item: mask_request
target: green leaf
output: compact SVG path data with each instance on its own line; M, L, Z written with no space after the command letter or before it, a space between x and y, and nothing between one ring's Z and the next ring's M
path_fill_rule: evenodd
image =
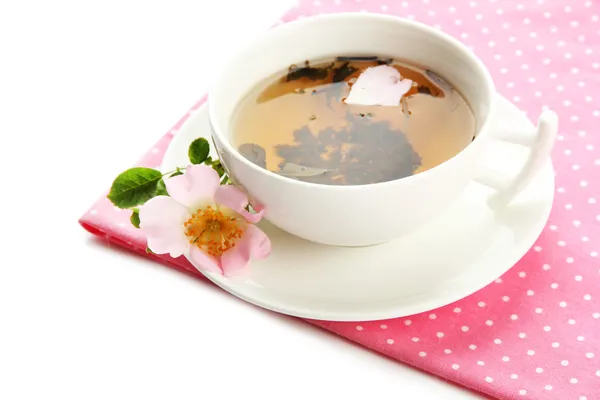
M176 176L183 175L183 172L178 168L177 170L170 175L170 177L174 177Z
M130 218L130 221L134 227L139 229L140 228L140 224L139 209L135 208L134 207L133 212Z
M155 253L154 253L148 246L146 249L146 253L149 254L157 254Z
M157 185L156 196L160 196L160 195L164 196L168 196L168 194L164 180L165 179L160 179Z
M192 142L189 147L188 152L188 156L192 164L200 164L204 162L208 158L210 150L210 146L208 141L204 138L198 138Z
M117 207L124 209L142 205L148 200L156 195L158 182L162 179L162 174L160 171L148 168L140 167L136 167L127 170L117 176L113 183L107 198Z

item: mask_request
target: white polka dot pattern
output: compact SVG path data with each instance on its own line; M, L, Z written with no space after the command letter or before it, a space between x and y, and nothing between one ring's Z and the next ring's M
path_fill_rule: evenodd
M392 1L388 0L307 0L299 2L279 23L314 14L341 11L366 11L398 15L426 23L455 37L471 48L490 69L500 93L517 104L532 119L543 109L554 109L561 118L560 134L553 156L557 182L554 208L547 227L533 248L513 269L482 290L454 304L431 312L400 319L356 324L316 321L310 322L391 357L494 397L510 399L600 399L600 325L600 305L594 300L600 298L600 269L598 259L600 248L600 162L600 93L600 2L591 0L534 0L454 0L446 2L427 0ZM93 233L145 254L145 239L128 222L128 213L117 210L103 196L79 222ZM184 121L185 116L140 160L139 165L158 166L168 143ZM186 261L160 257L174 267L199 275ZM191 109L196 110L206 99L202 100Z

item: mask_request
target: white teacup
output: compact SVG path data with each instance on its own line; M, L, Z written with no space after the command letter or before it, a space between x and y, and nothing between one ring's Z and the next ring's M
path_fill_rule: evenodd
M397 17L363 13L340 13L307 18L279 26L268 31L239 54L235 55L223 69L208 94L208 103L212 137L221 160L234 183L247 191L251 199L265 207L265 219L283 230L304 239L329 245L360 246L382 243L411 232L435 218L457 199L472 179L487 185L496 191L489 201L493 207L502 206L511 201L535 175L549 157L558 129L558 117L551 111L542 112L536 132L495 132L489 118L495 111L496 91L490 74L482 63L467 47L448 35L425 25ZM473 142L453 158L427 171L394 181L356 186L337 186L308 183L284 177L257 166L242 156L231 143L233 114L239 102L248 91L266 78L304 60L316 60L345 55L373 55L397 59L430 69L457 87L469 103L476 118L477 136ZM529 147L528 161L516 176L485 170L480 162L489 141L498 139Z

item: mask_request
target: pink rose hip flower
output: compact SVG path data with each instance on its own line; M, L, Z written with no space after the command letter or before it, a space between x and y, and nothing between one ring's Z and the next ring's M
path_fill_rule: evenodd
M226 276L243 275L250 258L263 259L270 255L271 245L265 233L254 225L262 219L263 210L255 214L247 212L248 198L244 192L232 185L220 185L220 179L217 172L211 167L204 165L189 165L184 174L165 179L165 185L169 196L157 196L147 201L139 210L140 228L146 236L149 249L157 254L169 254L174 258L183 255L197 268L203 271L221 273Z

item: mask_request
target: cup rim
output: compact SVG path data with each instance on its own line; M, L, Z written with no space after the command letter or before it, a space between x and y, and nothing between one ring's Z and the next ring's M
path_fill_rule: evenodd
M477 69L489 89L490 96L487 100L488 112L483 122L477 131L474 140L458 153L449 159L425 171L405 177L388 181L358 185L331 185L309 182L288 178L254 164L243 156L233 145L216 122L215 112L218 106L213 100L215 96L213 94L226 74L219 72L208 90L207 103L209 118L209 123L213 134L219 137L220 141L227 152L243 163L246 167L279 181L293 185L339 191L352 191L387 187L410 182L427 177L453 164L460 157L464 157L465 154L476 150L474 144L481 142L482 133L489 131L488 127L490 123L494 108L494 95L496 91L495 85L488 69L479 57L474 54L467 46L452 36L424 23L399 16L369 12L361 12L351 11L331 13L309 16L287 22L264 31L247 44L238 54L249 49L265 40L274 33L283 30L300 28L316 20L330 19L337 20L356 18L374 19L403 25L420 30L453 47L464 55ZM235 54L223 68L225 69L234 62Z

